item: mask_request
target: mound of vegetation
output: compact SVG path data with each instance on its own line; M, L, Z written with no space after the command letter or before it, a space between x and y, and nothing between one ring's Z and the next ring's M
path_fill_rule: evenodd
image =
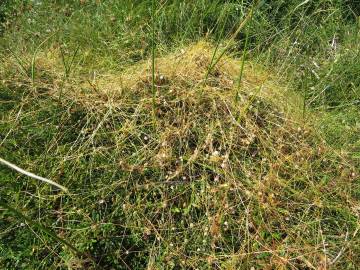
M87 75L82 73L67 79L60 77L61 53L55 49L38 57L35 77L29 79L27 71L18 66L20 75L15 75L16 68L8 58L1 71L1 80L0 156L28 170L56 181L70 190L66 193L20 175L3 167L0 171L1 185L0 193L2 204L12 211L0 211L0 266L5 269L94 269L330 269L355 269L359 264L359 184L355 165L347 157L332 150L319 138L310 121L304 121L296 96L283 87L269 71L254 63L247 63L239 82L241 61L226 55L210 70L214 59L219 59L212 46L204 41L156 59L156 72L153 86L150 61L141 62L120 72Z

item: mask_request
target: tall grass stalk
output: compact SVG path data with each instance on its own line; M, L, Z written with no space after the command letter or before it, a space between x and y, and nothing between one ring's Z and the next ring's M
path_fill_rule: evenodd
M17 54L9 47L8 49L11 55L15 58L16 62L20 68L20 69L24 74L24 75L28 77L29 75L28 71L26 65L27 67L27 64L23 62Z
M209 67L210 65L211 67L214 61L219 48L222 41L222 37L225 29L226 23L227 20L229 15L227 15L224 20L223 25L221 29L220 34L216 43L216 45L214 51L212 55L212 59L211 59ZM208 78L209 72L208 71L206 75L205 82ZM224 12L227 13L225 8L224 7ZM221 18L220 16L219 20L219 22Z
M65 79L67 79L71 73L71 70L76 57L80 48L80 45L78 45L75 50L71 56L71 57L70 61L67 61L66 58L64 49L60 45L60 55L61 59L64 69L64 73Z
M260 2L260 0L255 0L249 12L245 18L240 24L236 31L233 33L223 49L219 55L210 65L205 76L205 78L206 80L213 69L221 59L229 48L234 44L236 36L240 33L240 32L249 22L252 18L254 13L258 6Z
M52 37L57 33L55 32L49 36L42 41L36 48L32 56L31 65L31 78L33 85L35 81L36 65L36 58L38 53L43 45Z
M151 15L152 19L151 28L152 33L151 44L151 56L152 80L152 100L153 112L154 124L156 121L156 97L155 78L155 8L156 10L155 0L152 0Z
M240 91L243 74L245 61L247 54L248 45L249 35L249 30L247 30L246 33L246 35L244 47L242 55L242 59L241 64L239 77L238 81L238 85L235 97L235 101L237 102L239 98Z
M66 58L64 49L60 45L60 55L61 59L64 69L64 74L65 80L68 80L69 76L70 76L75 59L78 53L80 48L80 43L76 48L71 57L70 61L67 61ZM59 101L63 100L62 99L63 87L61 87L59 93Z

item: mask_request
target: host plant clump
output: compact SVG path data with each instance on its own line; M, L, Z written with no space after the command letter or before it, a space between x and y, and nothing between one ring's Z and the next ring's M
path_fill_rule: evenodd
M225 31L236 31L235 12L241 12L244 19L253 5L244 1L197 1L193 4L179 1L158 2L148 1L125 1L120 8L118 1L31 1L27 4L15 2L14 6L24 9L14 21L10 20L1 39L0 76L0 157L38 175L46 177L67 188L68 193L0 166L0 268L13 269L357 269L360 264L359 209L359 151L357 95L356 59L346 56L356 54L357 45L341 48L344 52L336 51L336 62L332 62L332 54L320 63L320 57L311 59L315 68L306 65L293 55L297 48L289 49L287 57L280 64L281 47L261 54L253 30L261 23L270 29L267 4L259 4L250 24L230 43ZM287 10L302 14L299 24L315 11L328 12L326 4L304 10L308 1L301 1L293 6L274 1L274 9L278 4L278 27L285 27L287 20L279 15ZM347 63L347 79L340 80L330 77L341 73L338 63ZM324 90L327 85L341 90L329 96ZM151 19L154 32L137 17ZM186 23L180 10L193 12ZM235 44L243 44L246 38L250 51ZM79 25L83 25L83 36L76 35ZM348 81L351 93L341 92ZM44 11L53 16L53 20L45 19ZM51 13L49 7L65 14ZM6 33L8 27L20 31ZM31 29L39 37L29 37ZM185 28L177 29L177 24L185 24ZM57 26L54 32L44 29ZM80 42L83 37L88 37L87 43ZM65 22L63 31L59 22ZM165 38L167 31L173 35Z

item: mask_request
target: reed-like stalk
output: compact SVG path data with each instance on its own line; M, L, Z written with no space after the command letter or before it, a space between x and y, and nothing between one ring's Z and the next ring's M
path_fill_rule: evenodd
M240 24L235 32L233 33L223 49L219 55L210 65L205 76L205 78L208 78L208 76L211 72L213 69L221 59L229 48L233 45L236 37L240 32L249 22L252 18L254 13L258 6L260 2L260 0L255 0L249 12L245 18Z
M33 84L35 82L36 70L36 59L37 55L39 52L42 46L51 38L57 33L57 31L55 32L43 40L36 48L32 56L31 65L31 78Z
M238 83L238 85L235 97L235 101L237 102L239 98L239 93L240 91L243 74L244 69L245 61L247 54L248 45L249 35L249 29L247 29L246 33L245 42L243 50L241 64L239 76Z
M153 113L154 123L156 120L156 96L155 77L155 15L156 5L155 0L152 0L151 17L152 17L151 30L152 34L150 35L152 36L151 41L151 60L152 78L152 101Z

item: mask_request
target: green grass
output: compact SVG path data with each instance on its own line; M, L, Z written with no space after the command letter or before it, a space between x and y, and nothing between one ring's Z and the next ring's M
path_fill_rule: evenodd
M0 6L0 157L36 174L50 179L68 188L69 194L0 166L0 269L358 269L360 253L359 220L360 184L359 178L360 160L360 29L359 4L355 1L326 0L318 1L260 1L250 21L242 27L254 3L246 0L150 1L85 1L3 1ZM207 45L196 42L206 39Z

